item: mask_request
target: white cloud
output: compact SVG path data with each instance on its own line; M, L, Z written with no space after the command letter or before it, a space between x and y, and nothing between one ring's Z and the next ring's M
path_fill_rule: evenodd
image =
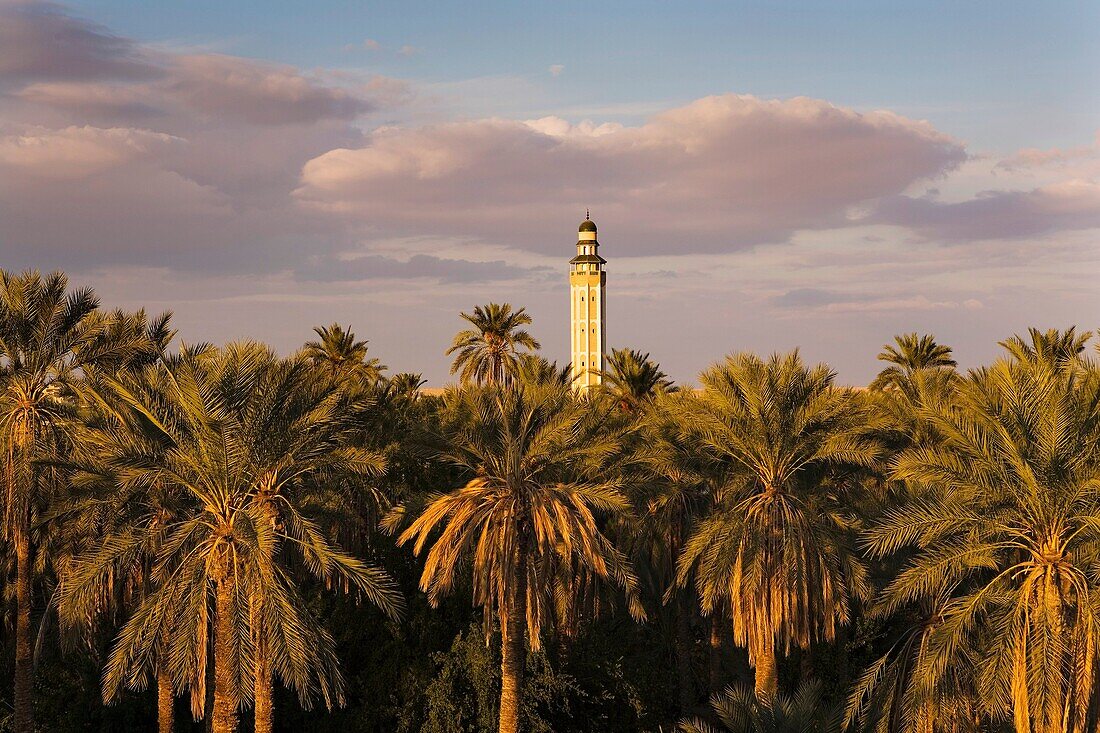
M8 173L42 179L63 180L83 179L140 158L150 156L167 145L182 143L180 139L164 134L141 129L80 127L73 127L57 130L38 130L30 133L0 137L0 171L7 169Z
M368 222L386 234L440 234L477 236L494 242L523 230L523 248L544 252L560 245L561 219L590 205L599 223L611 226L633 254L673 251L727 251L759 243L785 241L795 229L845 226L849 206L900 193L917 181L943 175L966 157L961 144L927 124L882 111L861 113L812 99L764 100L749 96L726 95L706 98L661 113L639 126L572 124L555 117L526 122L486 119L413 128L389 127L373 131L364 147L332 150L306 163L297 197L318 210Z

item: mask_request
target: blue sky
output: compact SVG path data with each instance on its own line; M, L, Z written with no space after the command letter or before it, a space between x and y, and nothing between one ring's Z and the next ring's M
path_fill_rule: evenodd
M460 324L457 312L494 299L528 307L549 357L566 359L565 261L571 256L577 222L590 205L609 261L608 341L649 351L681 382L730 351L802 348L808 359L829 361L847 383L863 383L878 370L874 355L896 333L927 330L954 346L964 367L994 359L998 341L1029 326L1096 328L1100 309L1100 2L688 3L161 2L0 0L0 268L63 268L115 305L171 310L186 341L261 338L286 353L310 338L312 326L337 320L352 327L392 369L422 371L433 385L448 380L444 348Z

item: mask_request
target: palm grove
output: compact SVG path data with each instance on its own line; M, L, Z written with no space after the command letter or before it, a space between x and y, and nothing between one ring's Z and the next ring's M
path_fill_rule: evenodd
M494 304L476 307L449 349L460 383L440 394L421 394L421 375L389 371L350 330L332 324L288 358L252 341L224 346L176 342L168 315L103 310L92 291L72 288L63 274L0 273L0 434L4 503L0 542L6 563L4 646L9 681L0 725L15 731L122 730L501 731L864 731L878 733L1085 732L1100 726L1100 368L1088 352L1089 333L1035 330L1002 341L1003 357L991 365L960 374L948 348L930 336L901 335L878 356L885 368L867 390L840 387L828 366L805 364L800 356L733 353L702 373L700 389L678 390L647 353L614 350L600 388L578 396L567 369L541 357L525 310Z

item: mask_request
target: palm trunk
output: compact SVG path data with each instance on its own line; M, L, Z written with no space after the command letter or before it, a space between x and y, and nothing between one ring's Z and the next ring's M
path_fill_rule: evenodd
M849 652L848 648L849 632L848 625L839 625L836 631L834 643L837 651L837 679L844 680L848 680Z
M254 712L255 716L254 727L255 733L271 733L273 726L273 681L271 667L268 657L266 641L261 630L256 640L256 645L254 671Z
M250 612L251 617L250 622L254 643L254 667L253 671L254 703L254 733L271 733L273 726L273 676L265 620L264 596L262 591L253 594ZM269 498L269 492L275 492L270 482L265 482L264 491L260 494L264 498L259 504L270 528L274 531L278 519ZM274 481L274 475L267 477Z
M721 687L721 666L722 651L721 618L719 610L715 610L710 617L709 656L709 677L710 689L712 693L719 691Z
M238 714L234 686L234 678L236 671L231 664L234 657L233 650L233 626L234 588L231 575L227 572L216 581L215 657L214 662L215 671L214 702L212 721L213 733L235 733L238 722Z
M22 526L15 533L17 575L16 588L17 612L16 627L15 676L14 703L14 730L18 733L32 733L34 729L32 689L33 683L33 663L31 621L31 551L29 533Z
M159 661L156 673L158 709L158 733L173 733L174 723L174 696L171 678L164 661Z
M271 733L273 726L273 689L271 672L266 660L262 665L264 669L260 669L261 663L257 661L257 668L255 672L255 723L254 727L255 733Z
M526 626L526 560L521 558L518 576L517 588L512 589L509 607L501 614L502 624L502 682L500 704L499 733L517 733L520 729L520 715L526 648L525 640Z
M563 667L567 664L571 656L577 633L575 625L571 619L565 619L561 624L558 633L556 654L559 665Z
M814 661L812 648L808 646L806 649L802 649L799 658L799 667L801 680L805 682L815 679Z
M204 729L205 733L213 733L213 727L214 693L215 689L214 670L214 665L208 664L205 676L205 682L204 719Z
M777 658L774 640L768 639L765 643L761 644L755 655L755 693L757 698L762 701L770 701L775 699L778 689L778 681Z
M675 651L678 679L680 712L684 716L689 715L694 705L695 699L694 683L692 669L692 654L693 640L691 626L690 607L681 597L674 605L673 610L675 617L676 634L675 639Z

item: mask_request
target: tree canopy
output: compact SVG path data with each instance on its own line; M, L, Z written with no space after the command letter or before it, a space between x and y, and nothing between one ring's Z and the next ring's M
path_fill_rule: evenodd
M1100 725L1100 371L1087 330L1038 328L1002 339L1002 358L967 370L932 334L900 334L877 356L886 366L867 389L842 385L828 365L806 363L798 352L761 356L732 349L699 376L700 389L679 388L650 354L630 348L612 350L601 386L585 391L572 384L570 368L540 354L527 311L507 304L476 306L448 351L460 383L433 391L417 371L391 375L351 329L334 323L285 357L252 340L216 346L178 341L169 316L103 309L93 291L71 287L63 274L0 273L0 465L3 469L7 691L0 726L23 733L35 730L274 730L422 732L851 731L865 733L1087 733Z

